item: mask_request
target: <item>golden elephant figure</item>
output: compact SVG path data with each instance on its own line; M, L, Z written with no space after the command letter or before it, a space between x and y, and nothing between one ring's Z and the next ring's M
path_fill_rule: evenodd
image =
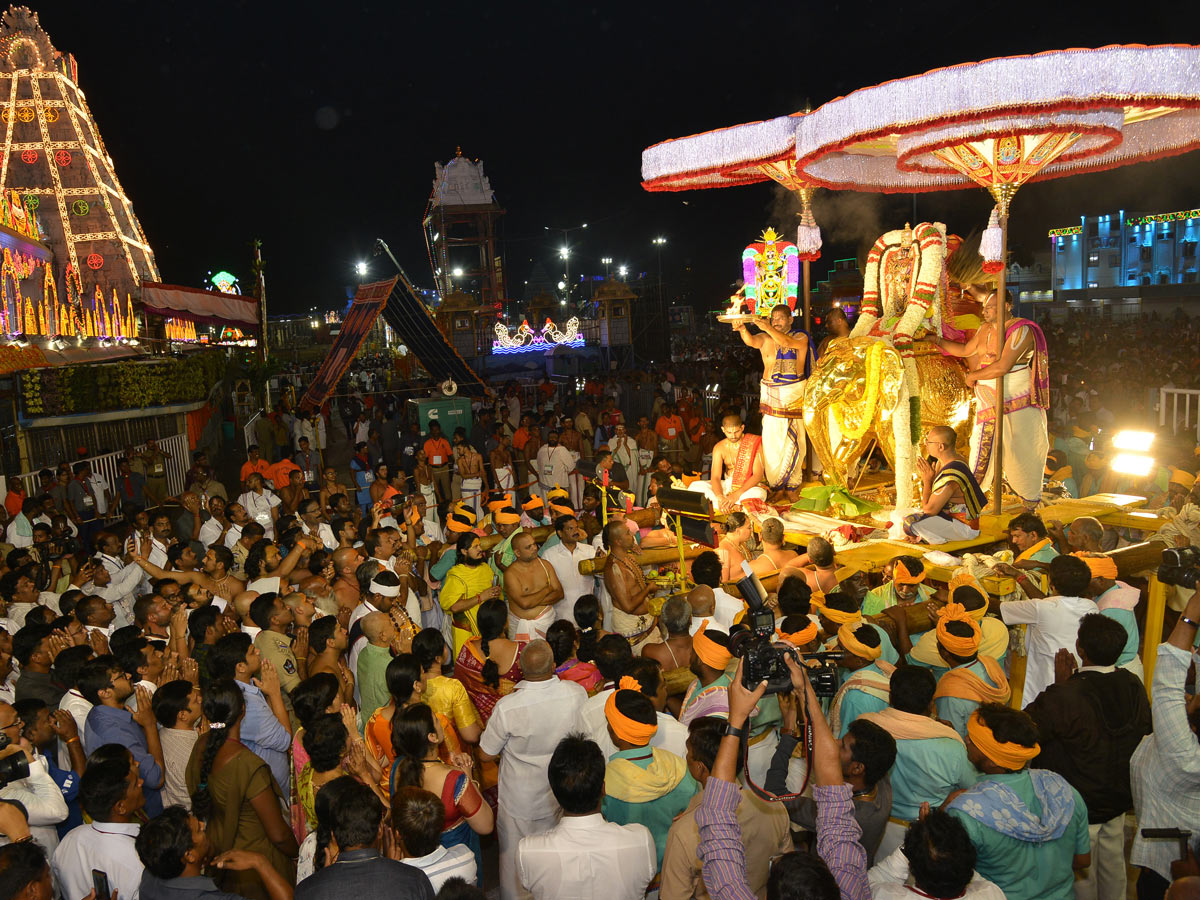
M912 460L919 451L921 437L930 426L947 425L956 430L958 451L966 456L973 419L973 393L964 380L966 368L960 360L944 356L932 344L917 343L912 357L906 360L885 340L874 337L843 338L830 344L807 380L803 403L806 433L829 481L850 485L850 474L872 440L876 440L897 476L912 481ZM907 453L898 461L896 442L908 436ZM915 429L910 416L919 397L919 421ZM902 485L898 483L898 503L902 503Z

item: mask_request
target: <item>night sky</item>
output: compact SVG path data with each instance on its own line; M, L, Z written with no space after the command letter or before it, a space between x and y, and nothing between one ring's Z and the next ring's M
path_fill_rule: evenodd
M270 314L342 305L356 259L368 258L375 236L384 237L416 283L432 286L420 225L437 161L447 161L461 144L465 155L481 158L502 206L509 295L518 300L535 261L555 272L562 238L543 229L590 223L571 237L573 272L602 272L601 256L655 276L652 237L667 236L662 265L669 292L706 309L719 304L739 274L741 248L770 223L791 232L795 221L769 185L674 194L649 194L640 187L640 152L656 141L795 111L887 79L987 57L1118 43L1198 43L1194 17L1169 4L998 5L733 3L429 3L329 4L260 2L54 4L29 0L57 48L76 55L81 85L167 282L200 285L209 270L227 269L249 280L251 240L264 242ZM1200 153L1022 189L1014 204L1011 244L1016 255L1047 249L1046 228L1076 223L1080 214L1166 211L1200 206ZM912 198L818 193L816 213L827 243L814 275L912 217ZM960 233L983 227L991 201L981 189L918 196L917 217L941 220ZM377 257L371 274L390 275L390 264Z

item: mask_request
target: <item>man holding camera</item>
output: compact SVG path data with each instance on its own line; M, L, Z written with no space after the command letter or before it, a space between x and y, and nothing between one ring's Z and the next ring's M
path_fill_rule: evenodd
M14 706L0 701L0 799L19 802L25 809L32 839L50 855L56 848L59 840L55 826L66 818L69 811L61 790L47 772L45 759L34 759L31 744L21 736L22 723Z

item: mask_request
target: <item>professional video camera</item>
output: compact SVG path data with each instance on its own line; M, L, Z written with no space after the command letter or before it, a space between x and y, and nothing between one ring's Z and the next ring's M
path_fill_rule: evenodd
M817 697L833 697L839 688L838 662L843 657L842 653L824 651L800 654L792 647L775 643L775 621L772 612L765 608L766 592L758 578L750 569L748 563L742 562L744 577L737 583L738 589L750 608L745 620L750 629L731 636L730 647L731 655L743 659L743 684L749 689L754 689L762 680L767 682L766 694L786 693L792 689L791 674L784 661L785 654L804 667Z
M12 782L28 778L30 774L29 763L24 753L16 753L0 759L0 789ZM11 742L6 731L0 731L0 751L7 748Z
M1195 589L1200 579L1200 548L1191 546L1184 548L1171 548L1163 550L1160 566L1157 573L1158 580L1163 584L1182 587L1188 589Z

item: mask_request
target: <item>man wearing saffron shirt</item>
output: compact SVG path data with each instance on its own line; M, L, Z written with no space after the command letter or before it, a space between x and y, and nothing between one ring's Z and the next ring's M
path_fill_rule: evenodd
M660 451L673 463L681 463L682 451L687 445L687 438L682 419L677 415L674 404L664 403L663 411L656 421L655 430L660 440Z
M429 422L429 437L424 443L423 447L428 463L432 470L434 483L438 488L443 499L449 499L451 495L449 464L452 456L451 446L442 434L439 422Z
M248 459L241 467L239 479L244 486L250 474L257 472L265 478L270 474L271 466L267 461L261 458L260 449L257 444L253 444L248 447Z

